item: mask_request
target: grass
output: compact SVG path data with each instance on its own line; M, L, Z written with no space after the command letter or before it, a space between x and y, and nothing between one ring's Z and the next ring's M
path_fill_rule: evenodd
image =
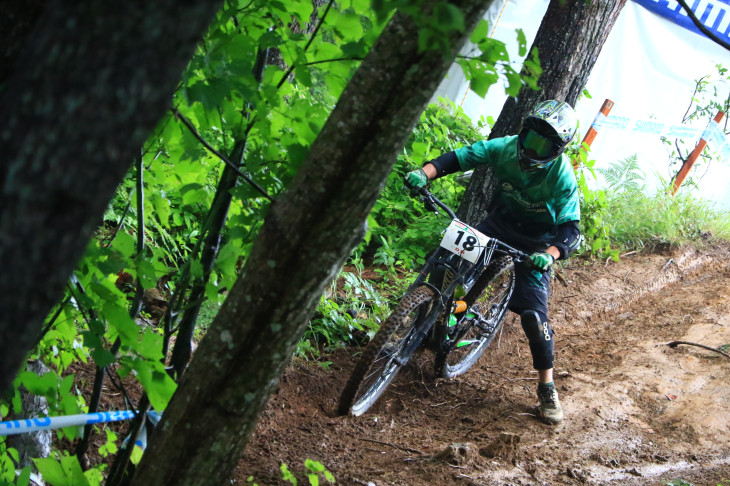
M608 198L608 211L602 216L608 228L612 244L626 250L652 249L662 245L680 245L692 242L700 245L711 240L723 240L730 241L730 213L717 209L709 202L696 198L688 191L679 193L675 196L661 192L654 195L646 195L637 190L615 193Z

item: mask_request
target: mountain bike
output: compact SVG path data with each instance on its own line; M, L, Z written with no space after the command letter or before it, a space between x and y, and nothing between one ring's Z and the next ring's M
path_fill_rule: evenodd
M356 416L362 415L375 403L400 370L424 343L435 352L434 368L437 376L450 378L463 374L473 366L501 329L515 284L514 265L527 260L528 255L495 238L488 237L458 219L453 211L426 188L421 188L418 195L428 210L438 213L440 207L452 220L445 230L440 246L429 256L424 266L390 315L364 349L340 397L338 412L342 416L350 412Z

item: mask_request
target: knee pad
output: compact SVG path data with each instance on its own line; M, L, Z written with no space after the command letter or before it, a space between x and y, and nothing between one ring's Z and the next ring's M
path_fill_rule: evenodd
M554 351L553 332L547 321L547 317L541 313L533 310L526 310L521 315L521 323L524 331L528 339L533 361L533 367L537 370L553 369Z
M521 313L521 324L526 335L530 343L551 341L553 333L547 321L547 316L534 310L527 310Z

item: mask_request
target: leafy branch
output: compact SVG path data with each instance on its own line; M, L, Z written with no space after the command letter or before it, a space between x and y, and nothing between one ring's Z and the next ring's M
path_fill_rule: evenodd
M225 164L233 170L242 178L256 189L260 193L269 200L273 202L273 199L263 188L244 173L231 161L224 155L211 146L197 131L190 121L176 108L172 108L173 113L203 145L203 146L220 159L225 162Z
M314 39L318 33L324 21L334 2L334 0L329 0L329 1L322 16L319 19L309 39L302 52L303 53L307 52L312 43ZM296 67L296 63L292 63L292 64L287 70L284 74L282 78L279 82L276 87L278 90L284 84Z

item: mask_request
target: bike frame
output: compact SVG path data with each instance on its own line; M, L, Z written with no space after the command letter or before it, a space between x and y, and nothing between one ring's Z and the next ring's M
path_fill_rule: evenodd
M433 290L438 297L435 304L415 332L418 339L411 338L402 350L401 355L410 357L428 335L433 325L445 310L456 289L460 285L467 287L469 282L474 283L483 270L489 265L495 253L510 255L516 263L526 258L526 254L495 238L490 238L484 250L475 264L462 259L446 249L439 247L430 255L415 281L409 286L408 291L420 286L426 286ZM458 220L454 212L425 188L421 188L420 192L427 207L438 213L437 207L441 208L454 220ZM426 280L436 268L441 268L452 272L452 280L446 288L440 289ZM455 260L456 266L451 263Z

